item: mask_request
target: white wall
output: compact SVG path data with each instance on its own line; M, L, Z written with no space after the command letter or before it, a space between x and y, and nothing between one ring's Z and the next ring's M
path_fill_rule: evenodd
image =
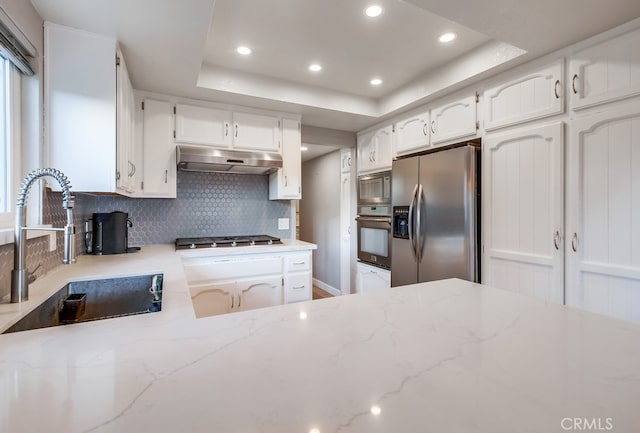
M318 249L313 251L313 277L340 292L340 152L336 151L304 163L302 167L302 199L300 203L300 240L311 242L318 245Z

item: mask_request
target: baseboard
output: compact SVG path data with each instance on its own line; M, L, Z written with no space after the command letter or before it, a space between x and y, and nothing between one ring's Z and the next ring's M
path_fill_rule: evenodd
M323 282L315 278L313 278L313 285L333 295L334 296L341 296L342 292L338 289Z

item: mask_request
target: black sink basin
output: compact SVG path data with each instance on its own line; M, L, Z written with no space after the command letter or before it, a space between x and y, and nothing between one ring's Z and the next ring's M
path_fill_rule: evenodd
M162 298L162 274L147 275L87 281L72 282L66 285L50 297L43 303L4 332L8 333L95 320L161 311ZM155 296L151 290L155 286Z

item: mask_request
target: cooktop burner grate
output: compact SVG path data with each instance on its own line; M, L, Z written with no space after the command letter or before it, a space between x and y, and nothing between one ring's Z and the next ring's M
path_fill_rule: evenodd
M244 246L263 245L282 244L280 238L266 235L249 235L245 236L231 236L209 237L177 238L175 242L176 249L214 248L219 247L231 247Z

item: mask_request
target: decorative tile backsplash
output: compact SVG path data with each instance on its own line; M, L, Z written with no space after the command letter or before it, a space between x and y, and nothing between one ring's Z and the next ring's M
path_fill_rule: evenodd
M76 226L76 250L78 254L83 254L83 221L93 213L119 211L127 212L134 226L129 229L129 246L137 246L162 243L173 243L177 237L184 237L265 234L285 238L290 237L290 230L278 230L278 218L290 218L290 201L268 201L268 176L216 173L178 172L177 199L135 199L115 195L99 196L84 194L75 194L74 222ZM62 263L62 233L57 233L57 250L50 253L48 237L39 237L28 242L27 263L29 270L42 263L35 275L41 276ZM66 223L66 215L62 207L61 193L46 191L44 198L44 222L59 228ZM10 292L11 271L13 267L13 244L0 246L0 299Z
M122 211L127 213L134 226L129 229L129 246L136 246L163 243L172 243L179 237L266 234L283 238L290 237L290 230L278 231L278 218L290 217L290 201L268 201L268 176L220 173L178 172L177 199L134 199L117 196L96 196L93 213L103 212Z

